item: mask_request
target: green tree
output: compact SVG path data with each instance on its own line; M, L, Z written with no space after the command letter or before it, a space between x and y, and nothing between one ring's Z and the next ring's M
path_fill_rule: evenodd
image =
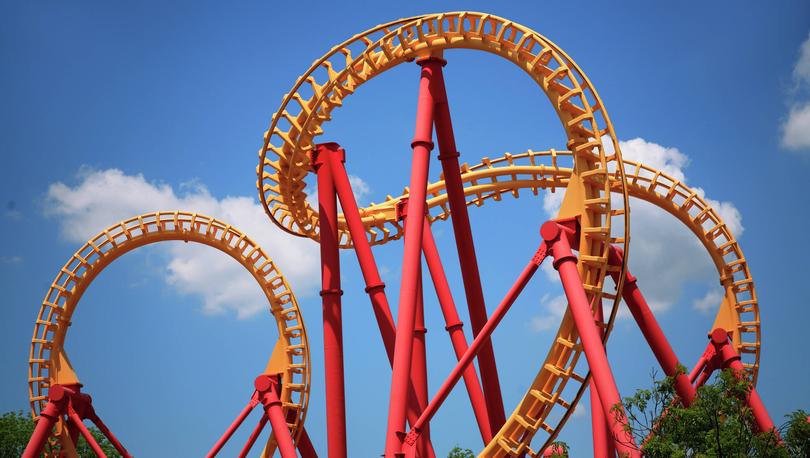
M653 458L664 457L810 457L810 426L807 422L807 414L803 411L797 411L788 416L789 420L779 431L785 440L783 446L779 446L779 438L772 432L756 432L753 415L744 400L751 387L750 381L736 378L730 370L722 371L711 383L698 388L695 402L688 408L681 406L675 391L673 378L655 381L652 389L640 389L632 396L624 399L624 406L628 421L628 428L645 456Z
M463 449L457 445L450 450L446 458L475 458L474 453L469 449Z
M16 458L20 456L25 448L34 429L34 423L30 417L26 415L21 411L4 413L0 418L0 458ZM109 457L121 457L115 449L97 428L91 427L89 429L91 433L104 452ZM85 440L80 437L77 447L77 451L82 458L96 456Z

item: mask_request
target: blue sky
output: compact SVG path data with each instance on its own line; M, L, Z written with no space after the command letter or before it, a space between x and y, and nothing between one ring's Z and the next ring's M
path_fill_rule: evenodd
M226 219L255 238L288 276L301 303L312 346L313 392L307 426L318 450L326 450L316 244L285 238L269 223L256 202L255 169L261 137L283 96L309 64L343 39L382 22L419 13L467 9L491 12L528 26L553 40L578 62L596 86L630 155L679 173L719 203L735 226L758 289L763 327L762 366L758 389L776 421L795 408L810 408L810 365L802 341L810 317L802 289L807 276L801 230L810 223L802 198L810 165L810 11L806 2L654 4L638 1L619 5L522 2L433 2L336 4L332 2L246 3L227 7L219 3L84 4L3 2L0 8L0 91L0 153L2 157L0 248L0 279L4 293L0 323L0 411L25 408L28 346L36 311L57 270L88 237L124 218L144 211L187 209ZM98 411L134 453L145 456L200 455L207 449L249 397L252 378L263 369L277 335L257 289L233 261L204 249L171 243L128 254L109 267L85 294L69 334L67 350ZM493 56L458 50L447 54L446 78L459 148L465 161L511 152L564 146L562 131L545 97L523 73ZM717 282L708 258L671 216L634 204L632 265L679 357L690 365L702 350L715 311L698 307ZM347 168L363 188L362 203L398 194L406 184L418 75L413 66L401 66L364 86L335 116L323 139L341 142L348 152ZM370 457L382 452L389 370L353 255L343 253L350 453ZM499 300L537 244L537 228L547 217L543 199L526 196L471 210L489 305ZM559 286L546 275L538 275L493 336L508 410L514 406L535 373L553 335ZM632 320L619 320L608 350L622 394L647 385L655 364ZM481 449L462 388L453 393L433 424L435 447L442 452L456 444ZM431 391L441 384L453 356L433 295L426 294ZM590 423L587 406L572 419L562 436L580 457L590 451ZM376 250L393 303L397 290L401 245L393 244ZM449 225L433 227L447 265L453 266ZM462 296L456 267L447 269L457 297Z

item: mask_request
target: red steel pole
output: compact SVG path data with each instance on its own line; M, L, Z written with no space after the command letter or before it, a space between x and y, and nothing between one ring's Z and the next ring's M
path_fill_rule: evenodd
M131 458L131 456L125 448L116 437L96 414L95 415L94 411L90 419L108 440L110 443L123 458Z
M322 282L322 304L324 335L324 369L326 389L327 435L328 454L330 458L346 458L346 427L341 302L338 226L336 193L331 169L323 156L328 154L318 154L313 163L317 175L319 210L321 270Z
M39 458L50 435L60 416L63 414L68 402L68 394L62 385L54 385L49 388L48 401L45 408L41 411L33 432L26 447L23 452L22 458Z
M611 437L610 427L607 413L603 410L597 389L593 377L591 377L589 387L591 406L591 417L594 457L599 458L615 458L615 449L613 441ZM595 320L599 322L604 322L603 309L601 302L596 307ZM600 328L599 333L601 339L604 339L604 330Z
M85 425L80 417L72 407L68 404L68 416L70 420L79 430L81 434L85 439L87 443L96 455L99 458L107 458L107 456L102 449Z
M711 334L711 342L718 350L723 361L723 367L728 367L732 369L736 377L741 379L745 377L745 369L741 362L740 356L734 349L730 343L728 333L723 329L717 328ZM774 424L754 386L751 385L746 401L753 414L757 427L760 432L776 432Z
M282 458L297 458L296 449L287 424L282 407L282 403L278 396L277 388L277 384L268 377L257 379L257 384L267 383L261 386L257 386L258 391L263 392L262 403L265 411L265 415L270 421L273 435L278 446L279 452Z
M464 192L451 118L441 66L436 64L435 117L436 133L446 188L465 292L474 337L478 335L487 319L487 315L478 266ZM498 431L505 422L505 414L492 342L487 340L479 355L478 360L492 433Z
M258 392L254 392L249 402L220 438L206 455L206 458L212 458L217 455L250 413L255 406L259 403Z
M417 401L418 413L422 412L426 406L428 401L428 386L425 335L427 331L425 327L424 317L423 285L420 265L420 270L418 284L416 314L413 339L413 352L411 370L411 383L414 388ZM423 433L418 445L420 457L432 457L433 455L429 453L427 446L430 440L429 425L425 425L423 429Z
M258 438L268 421L268 418L266 414L263 414L259 422L254 429L248 439L245 445L238 456L238 458L245 458L248 454Z
M646 301L637 284L637 279L630 272L626 270L622 296L660 365L668 377L674 377L676 391L684 406L689 407L695 398L695 389L690 382L688 375L680 369L681 365ZM622 266L623 253L619 247L611 246L609 252L609 264L616 266ZM609 273L617 285L619 281L618 272L613 271Z
M299 438L297 446L301 456L301 458L317 458L317 454L305 427L302 426L302 430Z
M610 419L612 435L618 452L633 457L641 457L631 434L624 430L626 423L624 411L621 407L621 401L599 332L595 324L593 315L578 272L576 258L572 251L566 230L556 222L548 221L541 228L541 235L548 245L554 258L554 266L558 271L572 316L575 322L603 409ZM613 411L615 407L620 408L618 412Z
M323 155L325 148L330 148L327 160L331 170L334 184L352 240L354 248L366 286L366 291L369 296L390 363L393 359L395 335L395 327L389 304L384 289L385 285L382 281L360 216L358 206L344 165L345 159L345 152L334 143L317 146Z
M319 157L329 165L336 190L353 243L355 252L366 284L366 291L370 299L390 364L393 365L395 329L386 293L384 289L385 285L382 281L361 219L358 206L345 167L345 151L336 143L326 143L317 145ZM411 424L416 421L421 410L417 404L416 394L412 387L409 390L407 418ZM432 446L428 439L427 444L428 450L432 450Z
M422 216L426 210L426 193L430 153L432 149L433 101L431 90L433 75L440 63L429 59L421 62L422 67L417 108L417 115L414 139L412 143L413 153L409 201L409 212L417 217L405 219L404 249L396 333L385 452L386 458L392 458L401 452L402 444L399 433L404 433L412 351L417 291L417 277L421 263L421 246L423 223Z
M423 231L423 252L436 292L446 325L457 359L461 358L468 348L467 342L462 328L463 324L460 320L432 233L427 217L426 216ZM493 438L487 412L484 395L474 366L470 365L463 371L463 377L473 410L484 444L488 444Z
M405 442L409 448L413 447L420 436L422 425L428 423L461 377L463 372L470 364L473 358L477 356L492 333L539 267L545 257L546 247L543 243L532 259L523 270L516 281L488 320L482 328L481 332L473 341L469 348L462 356L447 378L405 438Z

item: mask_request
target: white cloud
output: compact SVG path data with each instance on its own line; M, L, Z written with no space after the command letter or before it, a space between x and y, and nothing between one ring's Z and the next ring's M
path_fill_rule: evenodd
M631 225L630 270L639 280L639 285L653 311L665 311L680 299L682 291L690 284L698 284L713 288L717 283L717 274L709 256L695 235L674 217L650 203L632 198L630 204ZM664 171L674 178L686 182L685 170L690 159L676 148L667 147L639 138L620 142L623 157ZM739 239L744 230L740 212L731 202L706 199L724 221L733 235ZM552 218L559 208L563 192L544 194L544 208ZM557 273L545 266L544 270L550 278L557 278ZM703 198L705 193L701 188L692 188ZM623 307L618 317L629 317Z
M349 174L348 176L357 204L362 207L368 203L366 200L370 194L371 190L370 186L361 178L357 176ZM317 187L311 186L305 189L307 196L306 200L311 206L317 210L318 206L318 194ZM342 208L339 201L338 204L338 211L342 213Z
M806 148L810 148L810 102L802 106L794 106L790 111L787 119L782 127L782 145L788 149L797 150Z
M724 295L723 288L717 287L712 289L711 289L702 297L693 301L693 308L707 314L712 314L717 310L722 302Z
M553 329L559 325L567 307L567 301L564 295L552 296L546 293L540 300L541 309L544 311L543 315L533 317L529 323L530 328L536 332L541 332Z
M105 228L127 218L147 212L185 210L212 216L231 224L257 242L277 264L297 296L313 294L319 282L318 246L313 241L288 235L274 227L255 198L243 196L216 198L201 183L193 182L180 185L178 194L169 184L148 181L142 174L128 175L118 169L96 170L84 168L78 174L79 183L73 187L57 181L49 187L45 201L45 215L59 219L62 234L69 242L82 243ZM183 294L201 296L205 312L215 314L234 312L240 318L250 317L266 309L267 304L253 278L238 264L222 253L205 246L180 243L161 247L169 258L165 281Z
M793 77L797 83L801 83L810 84L810 33L807 38L800 47L800 54L793 71Z
M810 34L800 47L799 56L794 66L792 74L795 86L791 92L790 108L787 118L781 126L781 143L783 147L793 150L805 150L810 151L810 103L807 99L801 100L802 94L806 94L810 86Z

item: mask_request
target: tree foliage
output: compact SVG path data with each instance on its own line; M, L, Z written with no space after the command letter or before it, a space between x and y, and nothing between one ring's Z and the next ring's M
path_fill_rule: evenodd
M723 371L710 383L698 388L696 400L689 408L681 406L674 388L674 378L655 381L652 389L642 389L624 400L624 406L628 421L628 428L645 456L653 458L664 457L777 457L810 457L810 426L807 422L807 412L797 411L788 416L788 422L778 430L784 439L784 444L780 446L779 437L775 432L757 432L753 415L745 400L751 388L751 383L744 379L738 379L730 370Z
M32 419L21 411L4 413L0 418L0 458L17 458L22 454L34 429L35 424ZM97 428L91 427L88 428L93 436L104 452L109 457L121 457L115 449ZM80 437L77 447L77 451L80 457L95 457L95 454L84 439Z

